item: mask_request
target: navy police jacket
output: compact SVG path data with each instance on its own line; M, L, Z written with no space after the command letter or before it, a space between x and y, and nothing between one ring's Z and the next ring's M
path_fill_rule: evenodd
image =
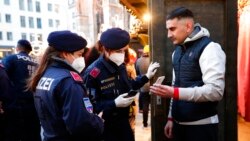
M34 109L33 95L31 91L26 91L26 83L28 78L32 75L35 70L37 66L37 64L35 60L28 55L29 54L24 51L22 51L17 54L11 55L4 58L2 62L5 68L10 80L14 87L13 86L13 91L15 96L13 97L12 101L16 101L14 105L14 107L19 108L17 107L22 106L22 108L30 109L30 108ZM24 103L26 104L21 104L21 106L20 103Z
M129 92L131 89L136 90L143 86L144 84L148 82L148 78L145 76L146 75L137 77L136 80L133 80L129 79L127 73L126 68L124 64L118 66L110 60L106 60L102 54L95 62L94 62L88 67L84 73L84 82L89 90L89 91L93 97L93 101L95 102L94 108L97 113L103 111L103 119L106 121L111 120L113 121L117 119L118 120L122 118L128 118L129 116L129 107L121 108L116 108L114 100L120 95Z
M37 86L34 98L35 100L35 106L38 113L39 118L44 129L44 137L45 141L68 141L81 140L96 141L100 140L102 134L103 128L103 123L101 119L96 115L92 113L91 109L91 105L89 101L85 102L86 96L88 100L89 100L83 85L83 81L79 74L66 62L58 58L54 58L54 62L50 65L48 67L41 78Z
M0 101L4 102L3 103L4 109L5 107L10 105L12 100L14 96L12 91L13 87L11 81L10 81L8 76L3 65L1 63L0 66L0 93L1 91L0 96Z

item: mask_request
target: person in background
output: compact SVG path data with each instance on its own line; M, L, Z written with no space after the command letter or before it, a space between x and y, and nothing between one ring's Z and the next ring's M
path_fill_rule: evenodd
M134 141L134 135L131 128L129 121L129 111L131 104L134 100L135 96L127 97L129 91L138 89L146 83L153 77L156 72L159 65L158 63L155 63L150 66L146 75L139 76L134 80L129 79L124 62L125 56L125 52L128 48L128 44L130 40L130 37L128 32L119 28L112 28L103 32L100 38L100 41L104 48L104 54L101 56L93 63L87 68L84 74L84 80L86 86L94 97L95 103L95 113L103 113L102 117L104 120L104 141Z
M5 132L5 123L6 125L5 118L5 114L4 112L6 107L7 107L12 103L13 97L14 96L12 91L13 87L5 70L4 66L0 63L0 95L0 127L0 140L2 141L4 140Z
M137 58L137 54L136 53L133 49L129 47L126 51L125 49L125 58L124 62L125 64L128 77L128 78L132 80L136 78L135 62ZM135 133L135 129L136 121L135 122L136 117L136 113L137 109L136 104L137 99L136 97L134 103L133 101L130 107L129 114L129 119L130 125L133 131L133 133Z
M148 127L148 118L149 108L150 100L149 89L150 85L148 81L141 89L140 87L139 102L139 108L143 109L142 110L143 118L143 127L146 128ZM143 52L141 57L137 59L136 63L136 67L135 67L138 73L138 75L142 75L147 73L147 70L150 64L149 49L149 45L145 45L143 49ZM141 107L140 106L141 104Z
M87 51L84 51L83 56L85 59L86 68L96 60L101 55L103 51L103 47L100 42L101 41L97 41L95 45L93 47L85 49Z
M5 109L6 122L5 135L5 140L8 141L20 141L18 140L25 141L41 141L40 130L40 124L35 108L34 104L33 95L31 91L26 91L26 83L27 79L31 76L37 67L37 62L33 58L28 55L32 50L30 42L22 39L17 42L16 50L17 54L10 55L5 57L2 62L5 68L11 83L13 83L13 93L14 95L12 100L14 103L9 106Z
M125 63L128 75L129 78L131 79L135 79L136 77L135 63L137 59L137 55L135 51L131 48L128 48L125 52Z
M207 29L195 23L192 11L184 7L179 7L170 12L168 16L167 15L166 25L168 33L168 38L172 41L175 46L175 49L172 56L173 72L173 81L171 86L156 84L150 87L150 91L154 94L164 97L172 98L170 104L168 119L165 129L165 133L168 138L173 137L174 141L218 141L218 125L219 121L217 111L217 104L223 97L225 85L225 69L226 57L224 52L219 44L212 41L209 37L209 33Z
M82 55L87 44L87 41L83 38L75 33L66 30L64 31L55 31L50 33L47 39L49 46L46 50L42 58L41 63L36 72L30 80L27 87L34 92L35 106L44 131L44 140L48 141L52 140L69 141L86 140L97 141L101 140L103 129L103 124L102 119L93 113L93 108L83 83L80 73L85 67L84 59Z

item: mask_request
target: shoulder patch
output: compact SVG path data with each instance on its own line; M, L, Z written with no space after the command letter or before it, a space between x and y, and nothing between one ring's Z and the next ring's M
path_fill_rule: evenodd
M83 82L83 80L79 74L73 71L70 71L70 73L74 80L78 82Z
M91 76L95 78L99 75L100 71L99 69L95 67L95 68L92 69L90 73Z

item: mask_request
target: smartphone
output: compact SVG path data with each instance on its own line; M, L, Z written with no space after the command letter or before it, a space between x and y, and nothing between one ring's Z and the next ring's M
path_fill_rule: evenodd
M130 90L128 93L127 97L126 95L125 98L136 96L135 95L139 92L137 90Z
M164 82L165 76L160 76L160 78L159 76L155 82L155 84L162 84L163 80Z
M159 77L158 77L154 84L162 84L163 80L164 82L165 76L161 76ZM153 93L149 92L150 95Z

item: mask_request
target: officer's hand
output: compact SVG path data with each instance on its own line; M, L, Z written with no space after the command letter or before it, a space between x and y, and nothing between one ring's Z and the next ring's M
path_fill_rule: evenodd
M167 138L172 138L173 136L172 130L173 128L173 121L169 120L166 125L164 129L164 132Z
M134 97L124 98L124 97L128 95L128 93L124 93L124 94L118 96L115 100L116 107L127 107L132 103L135 98L135 95Z
M146 75L148 78L149 79L151 79L155 74L157 70L158 67L159 69L160 65L160 64L156 62L152 63L152 61L148 68Z

